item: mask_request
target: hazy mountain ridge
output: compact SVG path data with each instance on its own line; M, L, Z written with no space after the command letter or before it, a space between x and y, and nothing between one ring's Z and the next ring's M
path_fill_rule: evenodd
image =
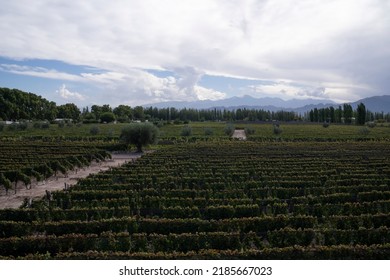
M172 101L156 103L144 105L145 108L151 106L159 108L174 107L178 109L185 108L206 109L218 107L216 108L246 107L244 108L253 107L269 107L269 106L277 108L297 108L312 104L318 104L322 103L327 104L336 104L330 100L306 99L298 99L284 100L280 98L265 97L263 98L255 98L247 95L240 97L233 97L225 99L219 100L211 100L187 101Z
M272 111L278 111L282 110L287 111L294 111L300 113L304 113L315 108L324 108L332 106L336 107L343 104L338 104L330 100L322 99L297 99L285 100L278 98L265 97L263 98L255 98L248 95L240 97L236 97L220 100L207 100L188 102L190 101L182 101L164 102L144 105L144 107L153 107L162 108L173 107L179 109L185 108L204 109L210 109L212 108L233 110L241 108L254 109L260 109ZM390 113L390 95L384 95L382 96L377 96L361 99L355 102L349 103L355 109L360 102L364 103L367 109L373 112L381 112Z

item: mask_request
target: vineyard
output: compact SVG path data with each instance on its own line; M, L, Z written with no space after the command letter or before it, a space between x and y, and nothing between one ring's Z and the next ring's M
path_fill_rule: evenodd
M26 188L31 188L32 180L41 181L59 173L66 175L68 171L83 167L88 165L93 161L101 161L111 156L106 150L109 146L105 143L101 143L97 142L93 143L83 142L57 141L53 142L16 140L0 140L0 184L6 193L13 188L16 194L17 184L23 183Z
M390 259L390 145L386 140L367 141L317 142L313 141L281 142L277 141L251 142L226 141L204 142L168 146L146 155L136 161L108 171L90 176L65 191L54 191L51 198L35 201L30 207L0 210L0 254L3 259L356 259ZM7 160L0 168L13 165ZM38 160L38 153L30 160Z

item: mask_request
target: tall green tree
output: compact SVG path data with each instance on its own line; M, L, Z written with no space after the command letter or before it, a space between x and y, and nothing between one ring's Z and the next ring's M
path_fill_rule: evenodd
M366 116L366 108L364 104L362 103L360 103L357 107L357 112L356 110L357 115L356 120L358 125L363 125L365 124Z
M137 120L144 120L145 116L144 112L144 108L141 106L136 106L133 111L133 117Z
M78 121L80 118L81 111L80 110L75 104L71 103L66 103L68 104L57 106L58 113L57 114L58 119L59 118L71 119L74 121Z
M114 122L116 118L115 117L114 113L110 112L105 112L103 113L102 113L100 117L100 121L103 123L109 123Z
M344 104L343 107L343 113L344 119L346 124L351 124L353 115L353 110L351 105L349 104Z
M113 112L118 120L118 121L123 122L127 121L131 119L132 119L133 115L131 107L127 105L119 105L119 106L113 109Z

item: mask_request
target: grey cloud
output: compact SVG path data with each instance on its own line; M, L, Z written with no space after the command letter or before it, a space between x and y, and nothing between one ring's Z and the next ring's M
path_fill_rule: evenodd
M198 98L196 86L203 73L248 79L289 80L307 85L315 90L302 90L299 95L322 96L327 94L332 98L354 99L372 94L386 94L390 84L390 53L388 49L390 42L390 5L388 0L301 1L287 0L259 1L252 0L210 1L196 1L196 5L191 5L186 1L167 0L163 2L154 0L124 1L64 1L34 0L4 1L0 14L0 36L5 39L0 46L0 55L8 57L55 59L78 65L85 65L133 77L125 79L127 83L151 98ZM166 69L176 71L174 83L158 81L141 75L135 77L131 74L134 69ZM125 81L116 81L120 84L112 88L120 88ZM332 88L330 84L339 84Z

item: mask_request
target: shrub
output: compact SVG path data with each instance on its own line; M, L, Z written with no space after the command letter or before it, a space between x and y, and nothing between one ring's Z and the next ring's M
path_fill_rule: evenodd
M38 129L48 129L50 127L50 123L48 122L43 121L41 122L34 122L33 124L33 128Z
M225 134L229 136L232 136L234 132L235 128L233 124L229 123L231 124L227 124L224 130Z
M204 128L204 132L205 136L210 136L214 134L214 132L212 128Z
M127 123L131 120L126 116L119 116L118 118L117 116L117 121L120 123Z
M13 123L9 125L8 124L8 129L9 131L22 130L26 130L28 127L28 123L26 122L22 122L20 123Z
M50 123L48 122L44 122L41 124L41 128L44 129L48 129L50 127Z
M192 135L192 128L189 126L187 125L183 127L181 132L181 136L185 136L187 137Z
M22 130L26 130L28 127L28 123L26 122L21 122L17 125L17 129Z
M7 128L8 131L13 131L17 130L18 126L18 124L16 123L12 123L8 125Z
M253 128L248 127L244 129L246 130L245 131L246 135L251 135L255 134L255 129Z
M324 122L323 125L324 128L327 128L331 125L327 122Z
M93 126L92 128L91 126L90 133L92 135L97 135L100 131L99 127L97 126Z
M369 134L370 132L370 130L366 127L361 127L358 131L359 134L365 136Z
M280 128L279 124L274 124L273 129L273 133L276 135L278 135L282 133L282 129Z
M41 128L41 122L34 122L33 124L33 128L37 128L35 129Z
M374 128L376 125L376 123L374 122L367 122L367 126L370 128Z
M164 122L162 121L158 121L154 123L158 128L160 128L164 126Z

